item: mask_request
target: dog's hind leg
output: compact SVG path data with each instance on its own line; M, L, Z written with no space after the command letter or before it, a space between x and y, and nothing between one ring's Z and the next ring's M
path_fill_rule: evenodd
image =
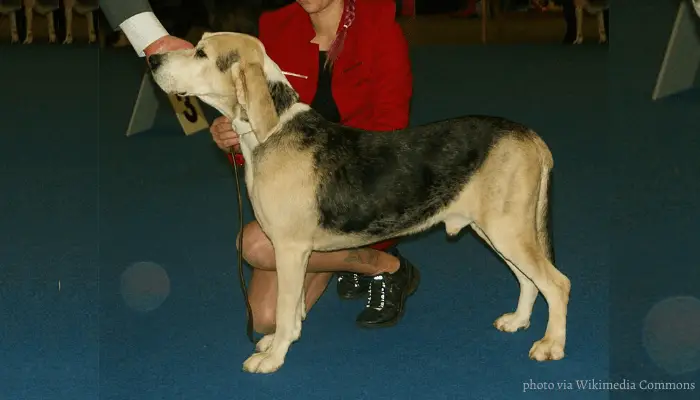
M540 361L563 359L566 336L566 321L571 281L552 264L547 224L548 192L550 172L553 162L546 146L538 137L532 137L529 146L526 141L519 143L514 151L511 146L495 150L509 155L506 162L496 163L493 175L483 172L494 179L489 179L489 189L483 193L482 204L486 205L476 216L473 226L475 230L504 260L514 272L521 286L521 292L516 313L504 315L496 321L496 326L503 331L527 326L538 289L548 302L549 318L544 337L533 345L530 351L530 358ZM494 154L493 160L503 159Z
M57 39L55 26L54 13L53 11L46 13L47 22L47 26L49 38L49 43L55 43Z
M544 337L533 345L529 354L531 358L538 361L553 360L558 360L564 357L564 350L566 338L566 320L570 286L569 279L554 267L537 241L531 224L514 224L511 218L506 218L496 221L490 221L486 226L480 226L483 235L487 241L514 271L521 285L521 294L516 312L511 315L507 314L495 322L502 325L498 329L515 327L524 324L526 316L528 320L537 294L537 288L542 293L548 303L549 319Z
M597 14L598 29L599 39L599 43L603 44L607 42L607 35L605 27L605 17L604 13L601 9Z
M516 277L519 283L520 289L520 293L517 306L516 311L511 313L506 313L500 317L494 322L494 326L498 329L505 332L515 332L520 329L527 329L530 324L530 319L533 307L539 292L537 286L510 260L504 257L504 260ZM538 245L546 258L553 263L553 251L551 246L548 222L549 202L548 203L549 187L549 168L541 173L539 188L537 195L535 215L536 240ZM475 224L472 226L475 232L494 249L495 247L486 234L482 231L480 227Z
M503 332L515 332L521 329L527 329L530 325L530 319L535 301L539 293L537 286L524 274L520 270L512 261L507 258L503 257L505 262L514 274L519 282L520 292L517 305L515 312L506 313L499 317L494 323L494 327ZM479 226L473 225L474 231L498 253L502 255L488 237Z
M14 44L19 42L19 35L17 25L16 13L13 11L9 13L10 23L11 39L11 43Z
M584 40L583 33L583 15L584 11L582 7L577 6L575 11L576 21L576 38L573 44L582 44Z
M94 11L90 11L86 13L87 24L88 34L88 43L92 44L96 42L97 40L96 27L95 29Z
M306 246L279 242L273 244L275 251L276 266L278 278L278 288L276 316L276 330L274 334L268 335L261 339L257 347L261 351L254 354L244 362L243 367L245 371L256 373L269 373L277 371L283 364L288 350L292 343L299 339L301 333L302 313L301 306L306 268L311 251L310 247Z

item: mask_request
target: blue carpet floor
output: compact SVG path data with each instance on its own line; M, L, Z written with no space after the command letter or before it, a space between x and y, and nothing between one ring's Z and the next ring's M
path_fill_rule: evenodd
M308 399L502 399L525 398L601 399L629 393L576 389L576 380L653 379L663 376L641 345L642 322L649 307L665 297L697 291L700 278L687 259L697 212L699 161L691 157L696 144L698 97L687 96L656 106L647 99L659 60L652 56L611 84L608 75L613 58L604 47L429 47L412 49L415 83L412 123L417 124L467 113L499 114L528 124L540 133L554 154L553 224L558 267L573 284L568 320L567 358L539 365L526 357L532 343L543 335L547 317L546 303L539 297L529 330L509 335L492 328L493 320L516 306L519 286L507 267L470 233L449 244L440 229L402 243L400 249L422 269L422 284L400 325L390 329L368 331L355 328L354 319L363 303L339 301L332 287L310 313L300 341L292 346L285 367L270 377L241 373L241 363L253 351L244 334L244 310L236 276L234 239L237 229L234 182L226 161L206 133L184 137L170 114L164 111L154 131L127 138L124 134L144 65L134 54L74 47L36 47L2 48L1 72L8 95L0 100L5 111L0 136L1 183L0 276L0 399ZM150 312L138 312L123 299L124 272L135 263L154 263L167 272L170 294ZM554 391L523 391L528 383L553 383ZM635 294L663 282L668 293L640 296ZM653 398L680 398L687 393L653 392ZM682 239L673 240L648 228L655 226ZM609 99L625 109L612 118ZM660 266L659 246L673 256ZM562 382L573 383L573 390L557 390ZM699 380L690 372L675 380ZM674 277L663 275L676 266ZM656 44L654 56L664 50Z
M700 118L700 90L695 89L655 102L650 99L680 0L638 3L630 0L620 0L616 5L613 44L610 49L609 94L612 127L606 145L611 159L618 159L604 178L614 180L615 187L611 210L610 236L612 248L610 283L610 370L612 380L644 380L664 382L693 382L696 390L629 392L625 398L682 399L696 399L700 397L700 310L700 273L692 250L697 246L700 196L700 160L697 156L700 148ZM622 398L623 393L619 392L611 398Z

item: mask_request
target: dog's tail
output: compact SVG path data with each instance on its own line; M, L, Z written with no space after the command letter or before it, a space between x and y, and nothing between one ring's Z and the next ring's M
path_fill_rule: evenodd
M552 184L551 180L552 176L551 171L553 167L553 159L550 151L544 142L538 138L538 146L540 150L541 160L541 173L536 213L536 225L538 241L547 258L554 264L554 250L552 236L550 195Z

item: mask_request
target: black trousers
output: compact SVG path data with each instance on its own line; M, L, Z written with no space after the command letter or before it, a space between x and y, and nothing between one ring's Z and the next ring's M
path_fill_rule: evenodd
M571 43L576 39L576 22L575 9L573 0L561 0L561 4L563 8L563 16L565 20L566 24L566 32L564 38L564 42Z

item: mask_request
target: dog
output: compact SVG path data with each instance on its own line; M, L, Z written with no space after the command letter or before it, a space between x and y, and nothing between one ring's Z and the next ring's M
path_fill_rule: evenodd
M22 0L0 0L0 16L8 15L10 22L10 29L11 43L14 44L19 42L19 36L17 24L16 13L18 11L22 8Z
M95 27L95 21L94 14L99 8L99 0L63 0L64 4L64 9L66 24L66 35L63 44L71 44L73 41L73 27L72 25L74 12L85 16L87 20L88 36L88 43L93 43L97 41L97 35Z
M609 0L574 0L576 17L576 29L577 35L574 44L579 44L583 43L583 14L584 10L590 14L596 16L598 25L599 44L607 43L607 34L605 26L605 19L604 12L609 9Z
M49 43L55 43L57 38L56 34L54 18L54 12L59 8L59 4L58 0L23 0L26 23L26 35L23 44L31 44L33 41L33 17L35 12L46 17L48 30Z
M553 159L549 148L535 132L521 124L497 117L467 116L391 132L369 132L326 121L308 105L302 103L283 72L266 53L263 44L253 36L237 33L205 33L194 49L149 56L153 79L165 93L197 97L231 119L241 141L241 150L246 160L245 180L256 219L274 246L279 281L275 333L264 337L257 343L256 352L243 363L243 370L254 373L271 373L283 366L290 345L300 338L305 312L303 284L308 258L312 251L329 251L359 247L391 238L415 234L443 222L448 235L455 236L468 225L496 251L515 274L521 289L517 309L498 318L493 325L501 331L512 332L529 327L532 307L540 291L548 302L549 318L544 337L533 344L528 355L538 361L563 359L570 280L553 265L548 230L548 188Z

